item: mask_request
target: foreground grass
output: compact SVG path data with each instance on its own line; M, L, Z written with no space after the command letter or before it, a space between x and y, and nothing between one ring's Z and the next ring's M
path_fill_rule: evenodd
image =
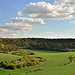
M14 55L8 54L0 53L0 62L5 61L10 61L15 60L23 57L21 56Z
M28 67L29 68L24 68L13 70L6 70L2 68L0 68L0 74L3 75L7 75L11 73L13 75L26 75L27 70L28 71L32 71L39 68L44 68L44 70L35 72L28 73L27 75L74 75L75 73L75 69L74 71L75 67L75 63L69 64L68 65L69 61L69 55L70 57L73 53L75 56L75 53L73 52L56 52L44 50L45 51L39 50L30 50L36 54L36 55L33 56L39 56L46 57L47 58L47 62L42 64L38 66ZM64 67L64 64L68 64L66 65ZM15 59L14 57L13 59ZM10 60L9 58L8 60Z

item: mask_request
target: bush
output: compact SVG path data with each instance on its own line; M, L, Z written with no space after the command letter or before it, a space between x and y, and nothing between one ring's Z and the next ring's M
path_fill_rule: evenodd
M25 67L26 66L23 62L23 67Z
M41 62L37 61L36 60L36 64L39 64Z
M36 64L36 62L33 62L34 67Z
M16 66L13 64L10 65L5 67L5 69L16 69Z
M0 63L1 67L6 67L7 63L6 65L7 62L5 61Z
M47 59L41 59L38 61L43 62L47 61L45 60Z
M34 66L38 64L46 61L46 59L42 57L34 57L30 56L26 56L20 59L9 62L5 61L0 63L0 67L4 67L6 69L13 69L25 67Z
M23 67L26 67L27 66L27 62L24 62L23 65Z
M18 64L17 63L16 68L22 68L23 66L23 64Z
M35 58L42 59L42 57L41 57L37 57Z
M31 62L32 62L36 61L32 59Z
M35 55L35 53L31 53L31 55Z
M27 65L28 67L32 65L31 64L30 62L27 62Z

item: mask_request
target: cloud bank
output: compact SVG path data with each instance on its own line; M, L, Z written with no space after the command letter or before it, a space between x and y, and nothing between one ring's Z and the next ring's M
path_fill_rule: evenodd
M43 2L38 2L36 3L31 3L24 8L24 11L22 11L18 12L18 15L21 16L28 16L32 18L39 18L46 19L59 20L70 19L74 17L73 14L75 14L75 12L73 8L69 6L69 7L66 6L65 8L64 4L58 4L60 5L56 4L58 5L55 4L53 5L49 3Z
M75 21L71 21L70 23L75 24Z
M75 7L75 0L55 0L55 3L65 3L65 5L69 5L70 6Z
M32 25L27 24L23 23L15 23L9 22L11 23L7 23L3 25L0 25L0 32L4 32L7 33L7 32L11 34L11 32L13 36L14 34L14 36L18 34L16 33L21 33L25 32L30 31L33 29Z
M23 22L33 24L45 24L43 20L44 19L40 19L34 18L36 19L30 18L21 17L17 17L15 18L11 18L11 21L10 22L14 23Z
M18 13L19 17L11 18L9 23L5 23L4 25L0 25L0 33L9 33L13 36L16 36L19 32L21 34L22 33L26 34L26 32L34 30L33 29L33 25L29 25L32 24L45 24L44 19L47 20L60 20L71 19L75 17L75 1L73 0L55 0L55 3L53 4L47 3L43 1L44 2L31 3L26 6L25 7L23 11L19 11ZM47 32L48 36L50 34L55 34L52 32ZM69 22L75 24L75 21L71 21L73 22Z

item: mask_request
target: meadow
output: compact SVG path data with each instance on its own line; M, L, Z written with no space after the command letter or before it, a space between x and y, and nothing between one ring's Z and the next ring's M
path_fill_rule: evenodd
M44 63L37 66L35 66L24 68L12 70L8 70L1 68L0 69L0 75L10 75L8 74L14 75L75 75L75 63L67 64L71 61L69 61L69 58L72 54L74 57L75 53L75 52L59 52L55 51L43 50L28 50L27 48L27 51L30 51L36 54L32 56L39 56L46 57L47 61ZM20 58L22 57L20 56L15 55L7 54L0 53L0 62L6 60L10 61L13 60ZM34 69L39 69L37 68L42 68L45 70L28 73L26 74L26 72L36 70ZM67 65L64 65L65 64Z

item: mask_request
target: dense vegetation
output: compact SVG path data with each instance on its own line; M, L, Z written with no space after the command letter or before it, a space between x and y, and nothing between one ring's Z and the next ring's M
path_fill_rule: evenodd
M24 67L33 66L41 63L46 61L46 59L44 58L38 57L40 58L35 57L31 57L27 55L34 55L34 53L29 51L25 51L21 49L43 49L43 50L47 49L47 50L62 51L71 52L73 48L74 49L75 48L75 44L74 39L50 39L36 38L0 38L0 53L12 54L16 55L23 56L23 58L13 61L9 62L8 61L4 61L0 63L0 67L3 67L9 69L14 69Z
M75 63L73 63L75 62L71 63L70 57L73 55L75 55L75 53L70 51L75 51L75 40L73 39L51 39L35 38L0 38L0 59L4 59L2 60L0 60L0 74L3 75L26 75L24 74L28 73L28 75L51 75L49 74L54 75L74 75L75 73L74 69L75 67ZM11 60L10 55L11 56L11 55L15 56L13 55L20 57L18 58L15 57L15 60L13 56L13 60ZM16 69L12 71L13 70L5 70L8 69ZM43 70L41 72L37 71L39 70ZM47 62L45 63L42 62L45 62L46 60L47 59ZM43 58L42 56L47 57L45 58ZM30 66L35 66L33 67L28 67ZM17 71L17 68L21 68L19 69ZM60 52L60 51L64 51L65 52ZM23 68L23 67L27 67L28 68ZM5 55L6 55L5 59L4 56ZM7 56L8 54L9 56L9 58ZM8 60L6 60L7 57L8 59ZM9 59L10 59L10 61L8 61ZM75 60L75 59L73 60L74 62ZM41 65L39 65L37 64L41 64ZM40 50L37 49L42 49ZM2 55L3 53L4 55ZM39 57L40 55L41 57ZM75 56L72 56L74 57L75 57ZM42 64L40 63L44 63ZM70 62L71 64L69 64ZM31 50L28 50L29 49ZM54 51L51 51L52 50ZM39 66L36 66L37 65ZM5 68L7 69L4 69Z
M35 66L42 63L46 61L46 59L42 57L34 57L26 56L22 58L17 60L11 61L12 62L6 61L0 62L0 67L4 67L6 69L15 69L25 67Z
M1 49L0 53L3 53L16 55L23 56L29 55L33 55L36 54L30 51L26 51L21 49L20 50L12 51L2 51Z
M3 51L1 50L0 52L3 53L10 54L14 55L23 56L22 58L12 61L4 61L0 62L0 67L2 67L6 69L14 69L26 67L35 66L39 64L41 64L46 61L46 58L42 57L41 57L27 56L30 55L34 55L34 53L30 51L26 51L21 49L20 50L12 51Z
M66 52L71 51L72 51L72 49L75 49L75 39L52 39L38 38L0 38L0 50L4 51L2 50L11 51L19 49L17 48L28 49L42 49L45 50L43 49L47 50L45 49L50 50L63 51L68 51ZM75 50L73 50L73 51L74 51Z
M14 51L18 49L19 48L15 45L10 44L6 44L0 43L0 51Z

